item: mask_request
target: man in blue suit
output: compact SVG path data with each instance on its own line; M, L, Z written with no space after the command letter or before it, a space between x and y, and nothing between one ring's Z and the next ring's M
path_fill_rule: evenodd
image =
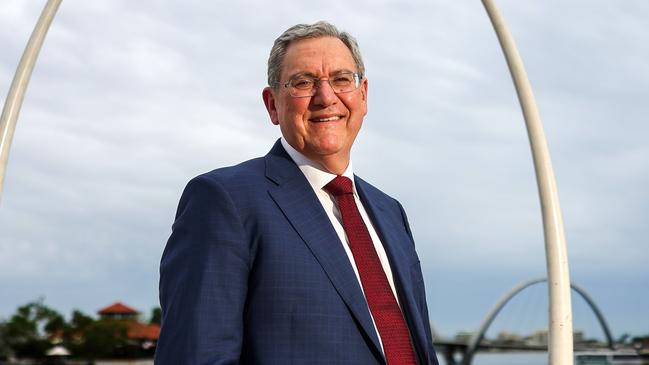
M356 40L324 21L309 25L298 25L288 29L274 43L268 63L268 84L262 95L272 123L279 126L282 136L266 156L198 176L189 182L181 198L171 234L161 261L160 298L163 315L155 361L157 365L278 364L389 364L438 364L432 344L422 273L405 212L398 202L353 174L350 152L367 110L368 84Z

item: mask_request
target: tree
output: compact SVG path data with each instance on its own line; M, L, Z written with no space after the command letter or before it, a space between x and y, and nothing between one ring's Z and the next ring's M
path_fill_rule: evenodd
M6 360L9 356L10 354L10 350L8 345L6 341L7 337L6 332L6 322L2 321L1 323L0 321L0 360Z
M91 317L86 315L78 310L74 310L72 313L70 322L69 326L71 331L77 333L81 333L94 323L96 321Z
M57 312L43 304L43 298L19 307L14 315L6 322L0 322L0 360L10 354L20 357L43 359L47 350L52 347L52 338L60 339L65 347L75 356L90 359L101 357L122 357L133 356L139 348L134 349L128 338L129 321L107 318L96 320L77 310L73 311L69 323ZM152 321L159 317L155 309L152 312Z
M71 351L72 354L77 355L83 352L85 330L92 326L95 321L92 317L86 315L78 310L73 310L70 321L64 336L64 344L66 348Z
M151 316L149 323L151 324L155 324L160 325L161 323L161 315L162 317L161 309L160 307L156 307L152 309Z
M82 341L76 347L74 354L91 358L96 357L117 356L122 355L128 343L127 333L128 329L127 324L122 321L110 319L101 319L88 325L83 332Z
M618 338L617 343L620 344L625 345L629 343L631 339L631 338L630 334L626 333L624 333Z
M16 356L21 357L33 357L37 358L45 356L45 351L50 347L50 342L48 336L61 333L66 330L66 325L65 321L61 315L52 309L43 304L43 299L39 298L38 300L19 307L16 312L5 325L5 340L9 348L13 350Z
M44 326L44 332L49 335L62 335L66 332L68 325L62 315L55 312L50 314L50 318L48 318Z

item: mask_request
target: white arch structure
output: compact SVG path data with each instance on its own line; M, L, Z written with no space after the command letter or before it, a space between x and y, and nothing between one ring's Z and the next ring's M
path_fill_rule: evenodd
M533 158L541 206L544 232L549 300L549 337L548 352L550 365L573 365L573 339L571 293L567 249L557 187L550 156L540 116L533 92L522 61L513 38L493 0L482 0L494 28L507 62L524 116Z
M546 282L548 278L538 278L519 284L506 293L501 298L493 307L483 320L477 332L472 336L462 361L462 365L470 365L477 350L487 331L495 318L498 314L511 299L525 289L536 284ZM571 288L581 296L593 311L604 333L609 348L614 349L615 347L612 335L609 327L602 313L592 299L585 290L575 284L571 284Z
M54 17L62 0L48 0L44 8L24 51L8 93L0 118L0 199L2 192L6 168L8 161L8 157L18 117L29 81L41 48L47 33Z

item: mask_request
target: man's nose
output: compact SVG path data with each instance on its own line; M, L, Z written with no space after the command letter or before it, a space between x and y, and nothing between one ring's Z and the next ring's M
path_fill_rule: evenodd
M326 107L331 105L335 103L337 99L337 96L331 86L328 80L319 80L317 86L316 84L315 93L311 101L316 105L318 105Z

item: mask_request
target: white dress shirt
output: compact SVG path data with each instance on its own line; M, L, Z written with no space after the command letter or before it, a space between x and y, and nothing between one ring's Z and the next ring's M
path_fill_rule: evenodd
M362 290L362 284L348 240L342 224L342 220L336 199L322 188L337 176L326 171L317 163L309 159L289 145L287 141L282 136L281 143L284 148L303 173L317 196L342 243ZM353 193L355 201L364 222L368 230L383 269L396 300L399 303L394 284L392 272L386 252L380 239L359 197L355 184L353 173L352 163L350 159L348 167L342 175L351 179L353 186ZM381 340L377 330L377 334L380 340Z

